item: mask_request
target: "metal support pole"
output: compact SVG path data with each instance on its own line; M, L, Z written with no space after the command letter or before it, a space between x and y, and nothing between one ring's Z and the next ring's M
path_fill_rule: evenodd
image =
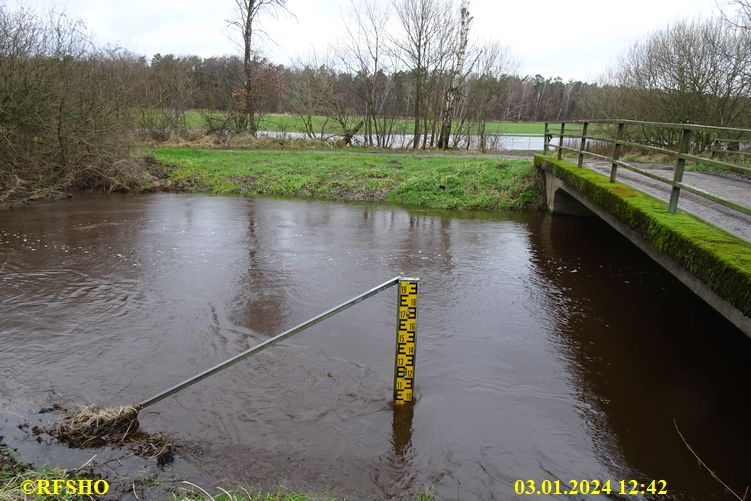
M543 149L544 154L547 154L549 150L549 123L545 121L544 128L544 151Z
M411 280L395 277L371 289L298 325L271 338L221 363L198 374L138 404L139 409L152 405L234 364L271 346L320 322L372 296L401 282L400 280Z
M685 160L681 155L688 153L692 131L691 129L683 129L679 145L678 155L676 161L673 183L681 183L685 166ZM671 195L668 207L668 213L676 213L680 194L680 188L674 184L671 191Z
M413 401L415 366L416 342L417 300L418 278L401 278L399 281L398 296L396 342L394 382L394 402L398 404L404 404Z
M621 146L620 141L622 138L625 125L622 121L618 125L618 129L614 146L613 156L611 169L610 182L616 182L617 170L618 165L617 162L619 159L621 150Z
M560 131L559 141L558 146L557 159L560 160L562 159L563 145L565 126L565 122L561 122Z
M586 139L588 127L588 122L584 122L583 127L580 145L578 160L578 167L582 167L583 165L584 153L586 145Z

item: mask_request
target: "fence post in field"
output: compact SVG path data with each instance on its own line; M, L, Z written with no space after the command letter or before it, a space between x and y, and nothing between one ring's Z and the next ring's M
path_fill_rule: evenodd
M558 146L557 159L560 160L562 159L563 145L564 136L565 132L565 122L561 122L560 129L559 142Z
M543 153L547 155L549 148L549 123L545 121L544 128L544 148Z

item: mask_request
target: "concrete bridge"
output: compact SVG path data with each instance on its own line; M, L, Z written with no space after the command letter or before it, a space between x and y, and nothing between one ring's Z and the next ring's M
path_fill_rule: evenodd
M586 151L586 126L575 135L565 135L565 129L560 135L556 153L535 155L535 165L544 173L548 211L556 215L598 216L627 238L751 338L751 228L751 209L739 203L751 196L751 190L738 190L739 195L729 200L685 183L682 176L686 158L697 158L687 152L676 152L675 176L671 180L624 162L618 158L623 144L635 144L615 139L612 158ZM702 218L677 208L681 189L696 195L708 202L710 216ZM639 184L643 178L665 184L664 197ZM618 166L640 175L635 179L622 176L625 182L615 179ZM583 158L588 155L598 157L599 163L586 163ZM578 148L566 146L566 137L575 138ZM610 177L604 174L603 160L610 164ZM567 159L564 154L567 150L576 155ZM675 124L685 131L683 124ZM670 201L662 200L669 194ZM747 168L730 164L742 170Z

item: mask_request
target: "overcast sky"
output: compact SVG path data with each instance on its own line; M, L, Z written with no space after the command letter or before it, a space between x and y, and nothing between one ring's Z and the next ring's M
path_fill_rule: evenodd
M565 79L595 80L631 45L651 32L681 18L711 17L719 14L714 0L630 0L626 2L607 0L577 0L566 2L547 0L470 0L469 8L473 16L472 35L481 40L496 40L513 50L520 62L519 72L523 75L559 76ZM232 32L225 21L233 17L233 0L38 0L6 0L6 5L24 4L35 9L47 10L52 7L84 21L99 42L119 45L139 54L150 56L156 53L195 54L203 57L238 53L237 45L231 40ZM274 62L286 64L314 49L320 53L334 43L351 0L288 0L288 9L294 16L282 12L261 18L261 25L271 38L262 42L262 53Z

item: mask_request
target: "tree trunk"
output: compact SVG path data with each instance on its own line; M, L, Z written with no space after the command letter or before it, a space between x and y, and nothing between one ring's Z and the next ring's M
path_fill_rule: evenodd
M244 93L244 116L243 125L254 137L257 131L255 116L253 89L252 42L252 30L253 16L256 8L254 4L256 0L250 0L244 21L243 31L244 45L243 67L245 80Z
M344 144L348 146L352 144L352 140L355 135L359 132L365 122L361 119L354 128L350 129L344 129L343 134Z
M452 70L450 83L445 95L442 126L438 143L438 148L443 149L448 149L455 104L459 89L462 82L462 74L465 62L468 39L469 26L472 20L469 14L468 7L468 0L462 0L459 40Z
M418 148L420 137L420 123L421 101L421 83L419 79L421 79L420 70L417 70L417 80L415 88L415 104L414 113L415 117L414 130L414 134L412 148L413 150Z

